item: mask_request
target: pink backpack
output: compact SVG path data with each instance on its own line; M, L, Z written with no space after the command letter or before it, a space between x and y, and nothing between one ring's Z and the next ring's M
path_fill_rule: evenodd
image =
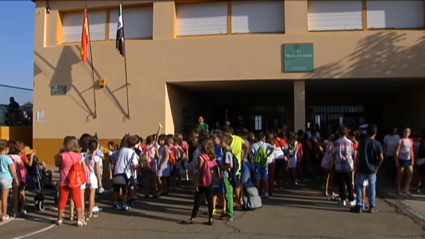
M202 187L209 187L218 188L220 184L220 171L218 166L216 160L210 160L210 159L207 154L203 154L199 156L204 160L204 166L202 170L202 174L201 181L199 186Z

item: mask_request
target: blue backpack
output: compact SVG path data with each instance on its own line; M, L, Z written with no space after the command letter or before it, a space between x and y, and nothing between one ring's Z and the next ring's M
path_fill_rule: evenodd
M230 151L232 150L225 150L223 153L224 156L222 157L225 157L226 153L229 152L232 154L232 163L233 167L230 170L230 177L232 182L232 186L234 187L238 185L240 180L239 177L239 165L240 167L239 161L235 155Z

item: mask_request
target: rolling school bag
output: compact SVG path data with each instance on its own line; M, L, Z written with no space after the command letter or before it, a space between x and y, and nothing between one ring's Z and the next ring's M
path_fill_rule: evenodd
M243 210L253 210L258 209L262 207L262 200L260 196L259 195L257 188L255 186L252 186L248 187L244 187Z

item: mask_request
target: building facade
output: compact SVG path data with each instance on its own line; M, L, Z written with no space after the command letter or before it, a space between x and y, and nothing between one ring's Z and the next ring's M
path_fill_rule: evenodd
M305 129L309 121L338 121L341 116L364 114L368 121L377 121L382 128L411 126L419 129L424 126L425 113L422 97L425 58L424 1L380 1L364 0L342 1L313 1L309 0L285 1L123 1L123 18L126 40L126 63L115 47L119 1L36 1L35 18L36 29L35 35L34 110L44 117L34 120L34 146L44 161L51 162L61 145L64 136L97 133L104 142L121 138L127 131L145 136L156 131L160 122L166 133L187 132L195 123L197 115L204 115L209 124L229 118L257 130L287 126L291 130ZM89 63L82 63L79 53L84 8L88 11L91 41Z

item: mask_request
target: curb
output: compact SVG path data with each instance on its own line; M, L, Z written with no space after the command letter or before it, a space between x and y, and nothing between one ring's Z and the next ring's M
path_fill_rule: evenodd
M404 202L404 200L399 199L386 192L381 192L379 195L380 198L392 207L395 208L398 213L403 215L409 218L419 225L425 230L425 215L423 215L419 213L414 210Z

